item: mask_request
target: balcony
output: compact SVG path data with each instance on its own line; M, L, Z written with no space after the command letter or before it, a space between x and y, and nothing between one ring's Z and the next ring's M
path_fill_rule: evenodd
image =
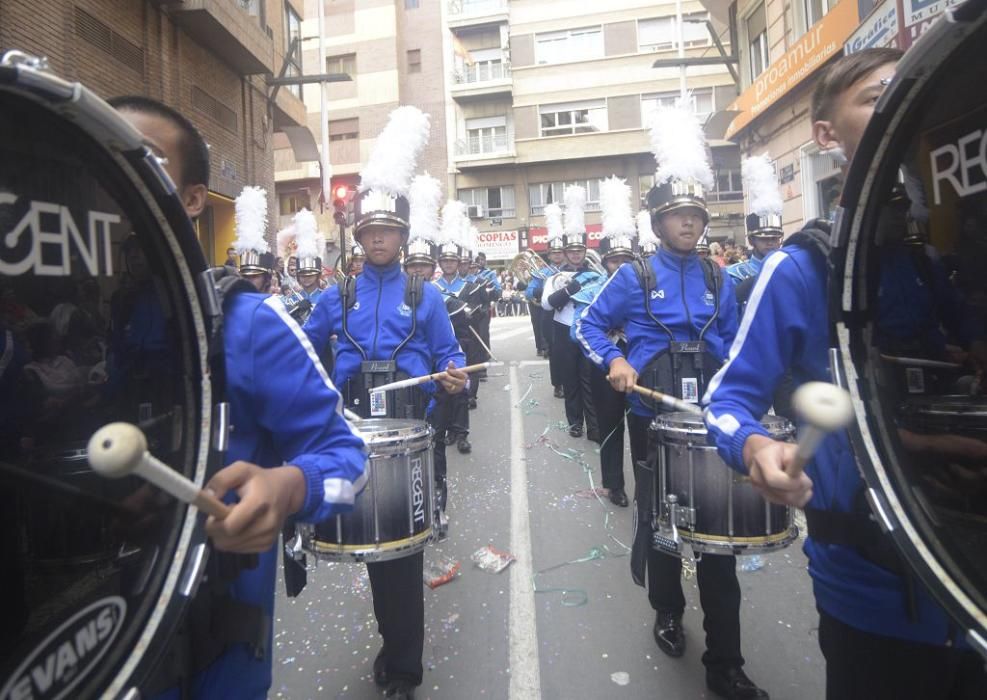
M508 21L508 0L449 0L448 7L448 24L451 29L476 26L487 24L496 24Z
M513 145L506 134L491 135L487 134L480 136L470 136L456 141L455 148L455 162L458 167L476 167L507 164L514 162L515 156Z
M246 4L238 0L178 0L170 4L172 17L195 41L225 61L242 75L273 73L273 41L268 28L262 25L260 0L253 0Z
M510 68L500 61L485 61L470 65L466 65L454 72L451 92L452 98L462 102L475 100L490 96L506 95L512 92L513 84Z

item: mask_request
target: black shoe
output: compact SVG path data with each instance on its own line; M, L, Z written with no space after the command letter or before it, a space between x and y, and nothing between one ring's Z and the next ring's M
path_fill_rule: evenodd
M405 681L396 681L387 687L385 693L385 697L390 698L394 698L397 700L414 700L415 694L415 686L409 682Z
M601 441L598 431L593 431L587 430L587 439L595 443L599 444Z
M373 674L375 684L381 687L385 687L388 683L386 667L386 659L383 646L375 658L373 665Z
M574 425L569 428L569 432L570 436L575 438L579 438L583 436L583 431L581 426Z
M627 493L621 488L609 489L609 498L612 503L620 507L627 507L629 503Z
M684 654L686 643L685 634L683 629L680 615L658 611L653 631L655 640L660 650L670 657L677 658Z
M707 669L706 676L706 682L708 689L718 696L730 700L769 699L769 694L754 684L739 666L722 667L715 670Z
M477 408L477 401L476 399L471 397L468 401L468 409L473 410Z
M445 512L447 501L447 485L445 479L437 479L435 488L436 496L436 504L441 511Z
M446 446L450 446L456 443L457 438L456 438L455 434L448 430L445 435L443 441Z
M562 386L557 386L555 387L554 388L554 397L557 398L564 398L564 391Z
M457 448L460 454L469 454L471 451L471 444L468 440L466 436L461 436L457 442Z

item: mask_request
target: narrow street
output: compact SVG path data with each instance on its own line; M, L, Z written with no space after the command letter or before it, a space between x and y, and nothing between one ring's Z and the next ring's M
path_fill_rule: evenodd
M652 636L653 615L644 590L631 581L626 547L631 541L631 509L614 507L599 489L599 463L595 443L567 436L561 399L553 399L547 360L537 359L529 317L493 319L492 350L505 365L492 370L480 389L478 409L471 412L472 454L464 455L449 447L449 539L426 549L425 566L443 556L459 562L462 570L454 580L433 590L425 587L426 614L425 679L416 696L421 699L640 698L688 699L709 697L702 665L703 630L694 575L683 582L689 604L684 621L689 643L683 659L669 659L658 650ZM383 695L374 685L370 668L379 646L365 566L356 564L311 563L307 588L296 599L286 599L279 581L275 628L274 698L374 698ZM817 617L804 557L798 544L764 557L760 570L739 572L744 598L742 613L743 648L748 674L777 700L810 700L824 697L823 663L816 640ZM518 559L498 575L485 572L470 562L470 554L486 545L511 553ZM634 493L629 451L624 460L629 493Z

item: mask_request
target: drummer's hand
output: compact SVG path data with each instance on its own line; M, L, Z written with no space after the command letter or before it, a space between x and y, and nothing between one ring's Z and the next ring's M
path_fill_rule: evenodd
M637 381L638 375L636 371L627 361L624 357L617 357L610 363L609 372L607 378L613 389L619 392L623 392L630 393Z
M447 377L439 380L439 382L448 394L459 394L465 387L468 375L455 367L451 360L445 370Z
M243 461L237 461L217 473L206 486L220 499L230 491L235 491L240 498L239 502L232 505L230 514L221 522L210 516L206 524L206 531L218 549L238 553L258 553L268 550L275 541L285 519L299 510L304 503L306 488L304 476L299 468L292 466L265 468Z
M802 507L811 499L813 486L811 479L803 472L794 478L785 471L794 463L797 448L796 444L777 441L762 435L752 435L744 442L743 457L754 488L769 501L790 506Z

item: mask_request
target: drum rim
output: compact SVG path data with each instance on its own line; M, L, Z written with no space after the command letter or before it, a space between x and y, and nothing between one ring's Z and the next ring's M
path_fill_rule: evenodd
M891 536L903 558L952 617L966 630L968 640L987 656L987 610L980 609L967 590L976 588L954 574L964 572L941 546L937 555L932 550L937 538L925 536L913 520L914 507L906 507L898 489L899 479L891 474L883 461L889 457L889 425L883 413L873 371L864 372L871 364L866 344L859 339L869 322L860 316L870 312L866 303L856 307L868 276L866 260L873 236L863 233L866 224L876 221L872 193L890 178L886 158L893 153L896 175L900 152L908 143L908 135L902 133L901 125L920 118L914 104L934 90L934 83L942 74L943 58L987 26L983 0L970 0L964 4L946 11L942 20L934 24L898 65L897 77L879 101L847 176L834 227L837 242L831 277L829 304L835 315L839 357L856 410L848 432L866 485L880 495L889 513L876 514L891 519Z
M195 378L188 380L199 393L198 416L186 418L185 426L194 426L188 439L198 439L198 448L188 456L196 461L191 479L200 485L204 483L208 468L212 417L212 390L207 358L208 340L200 295L187 257L196 250L191 241L184 248L180 239L190 237L174 226L161 204L175 194L174 186L161 167L153 161L136 130L91 90L78 83L68 83L49 73L20 65L13 69L5 68L4 72L16 77L0 82L0 90L70 123L87 137L119 170L119 176L133 188L128 195L141 202L147 216L155 221L163 238L162 247L170 251L173 268L182 288L175 292L176 299L184 301L188 325L194 334L183 342L198 350L198 387L194 387ZM165 574L154 597L124 612L127 617L146 606L146 619L125 650L118 648L112 666L93 668L74 682L72 690L99 688L102 695L115 697L138 682L140 675L149 672L157 661L165 640L161 638L165 617L177 612L187 602L192 582L187 580L191 549L204 546L205 540L195 509L177 503L175 508L184 508L171 557L173 564ZM198 259L201 269L205 267L200 254ZM71 96L66 96L66 86L71 87ZM103 664L111 657L104 655Z

